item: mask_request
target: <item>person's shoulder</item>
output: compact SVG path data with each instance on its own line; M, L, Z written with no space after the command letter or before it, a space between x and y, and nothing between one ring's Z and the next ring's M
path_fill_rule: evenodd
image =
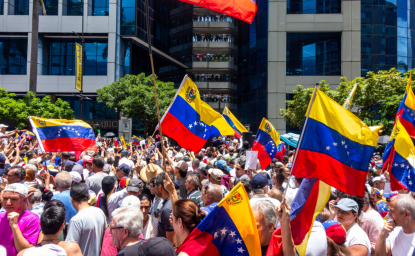
M75 242L67 242L61 241L61 242L57 244L60 246L66 251L67 255L82 255L81 249L80 249L79 245Z
M36 221L40 221L40 220L39 216L35 213L28 210L25 210L25 211L21 217L21 219L23 219L29 221L35 220Z

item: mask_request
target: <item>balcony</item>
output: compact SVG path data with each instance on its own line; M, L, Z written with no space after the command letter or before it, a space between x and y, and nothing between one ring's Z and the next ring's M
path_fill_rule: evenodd
M217 28L233 29L237 29L237 26L234 25L234 23L225 21L216 22L204 21L193 21L193 28L212 28L216 29Z
M193 82L197 85L198 89L212 89L217 90L215 89L226 90L235 90L237 89L237 85L230 82L201 82L195 81Z
M232 62L217 62L199 61L193 61L192 64L192 69L228 69L237 70L237 65L236 65Z
M218 42L200 41L194 41L193 44L193 48L197 48L212 49L220 49L227 48L237 50L237 47L235 47L233 42Z

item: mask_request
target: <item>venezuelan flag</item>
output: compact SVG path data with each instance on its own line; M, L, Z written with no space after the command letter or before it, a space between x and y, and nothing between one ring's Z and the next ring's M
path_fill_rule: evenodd
M126 148L126 143L123 136L120 137L120 142L121 142L123 147Z
M281 142L278 146L276 151L277 151L275 155L274 154L274 158L278 159L278 161L282 161L284 155L286 155L286 152L284 142Z
M257 7L256 0L246 0L232 1L210 0L181 0L181 1L192 4L202 7L234 17L242 20L251 24L253 20L257 11Z
M249 255L261 255L261 247L255 219L249 202L249 198L242 184L238 183L232 190L203 220L187 237L180 247L177 250L178 253L183 252L195 256L207 256L218 255L222 256Z
M146 140L146 144L149 146L153 145L152 144L152 142L150 138L147 138Z
M356 92L358 84L356 83L352 89L352 90L349 95L346 99L342 106L347 109L350 110L350 109L352 102L354 96Z
M379 126L375 129L371 129L361 120L349 111L341 106L317 89L315 97L314 103L309 105L310 112L308 121L303 131L301 142L296 153L297 155L292 171L292 175L303 178L316 178L348 194L364 197L366 177L370 161L378 141L378 132Z
M258 130L252 149L254 151L258 151L258 158L260 162L261 168L264 169L270 164L277 153L278 147L280 144L280 138L279 134L272 125L267 119L263 118Z
M229 125L223 117L200 99L200 94L196 86L186 75L174 98L172 103L164 115L161 120L161 126L163 134L172 138L182 147L195 152L199 152L202 147L204 146L208 139L221 135L234 135L234 130Z
M391 185L391 189L394 191L403 189L413 191L415 191L415 182L413 182L412 179L415 181L415 147L408 132L400 121L403 120L398 118L395 123L395 125L391 137L384 154L384 162L383 166L389 171L390 175Z
M95 137L93 131L90 125L80 120L51 119L29 116L29 120L38 139L41 143L39 144L42 148L44 152L80 151L89 150L97 151Z
M131 148L129 143L126 143L126 148L129 149Z
M241 138L243 132L248 132L246 129L238 120L230 111L226 106L225 109L223 111L222 115L230 126L234 129L235 133L234 135L237 139Z
M28 131L26 131L27 139L30 140L34 137L34 134L32 132Z
M133 144L138 145L140 145L140 139L134 135L133 136Z
M415 138L415 118L414 120L415 114L415 96L412 90L411 85L411 74L410 76L407 83L406 91L404 97L401 102L397 113L395 119L395 123L398 118L399 118L401 123L405 128L407 132L410 136L411 138Z

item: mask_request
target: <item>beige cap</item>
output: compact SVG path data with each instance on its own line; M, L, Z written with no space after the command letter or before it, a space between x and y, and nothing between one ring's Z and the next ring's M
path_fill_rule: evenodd
M184 161L180 161L176 163L174 163L174 167L177 168L178 168L183 171L186 172L187 172L188 168L188 164Z
M209 174L213 179L217 181L221 181L221 180L224 175L224 174L220 169L214 168L212 168L208 170Z

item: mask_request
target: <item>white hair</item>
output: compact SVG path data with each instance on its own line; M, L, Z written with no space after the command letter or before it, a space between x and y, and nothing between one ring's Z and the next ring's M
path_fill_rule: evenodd
M63 189L66 188L70 188L72 183L72 178L69 172L64 171L57 173L55 181L58 187Z
M276 224L277 220L276 210L275 207L271 201L265 199L263 200L257 200L252 203L251 204L252 210L255 211L261 212L263 214L267 224L268 225L272 223L274 225Z
M30 169L34 171L35 173L39 170L38 169L35 165L31 164L27 164L23 167L26 169Z
M30 204L33 204L41 202L42 196L42 194L40 190L38 189L36 189L33 194L28 197L28 200Z
M410 214L412 219L415 220L415 200L411 197L409 195L405 195L401 194L402 195L398 195L391 198L391 201L397 200L397 205L396 203L397 210L401 213L406 212L404 211L409 211Z
M131 207L127 206L125 207L121 207L113 211L112 214L113 219L117 224L117 226L121 226L127 228L129 231L129 237L132 237L137 238L141 233L143 229L143 215L140 209L136 207Z

